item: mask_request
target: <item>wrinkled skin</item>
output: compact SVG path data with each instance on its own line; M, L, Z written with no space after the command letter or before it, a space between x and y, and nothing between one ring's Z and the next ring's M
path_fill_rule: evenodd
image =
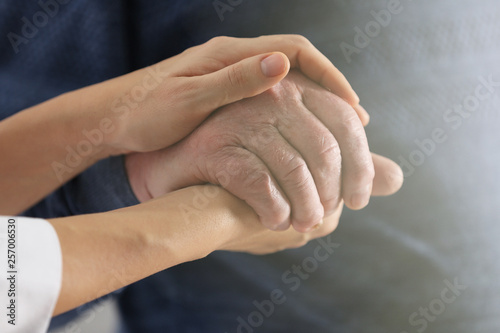
M372 190L376 167L380 173L395 175L392 180L385 176L379 183L378 194L389 194L400 188L399 169L395 164L379 156L370 154L364 128L355 110L340 98L311 81L298 72L292 71L283 81L261 95L234 103L220 109L185 139L174 146L158 152L132 155L126 159L132 186L142 201L188 186L206 183L218 184L249 204L255 211L264 225L273 230L285 230L292 224L297 231L304 232L310 231L322 222L323 216L338 215L343 199L349 208L361 209L368 203Z

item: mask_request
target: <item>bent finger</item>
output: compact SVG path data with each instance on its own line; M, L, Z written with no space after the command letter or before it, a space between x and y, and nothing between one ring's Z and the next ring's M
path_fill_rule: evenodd
M256 155L242 148L236 147L229 147L218 153L223 157L220 158L215 169L217 171L213 177L212 183L219 184L231 193L245 202L254 209L262 224L266 227L272 230L280 230L287 229L290 224L290 205L278 183L272 175L270 170L266 166Z
M374 172L373 161L370 153L365 131L361 122L358 116L352 107L336 96L323 90L313 88L305 90L304 101L307 108L316 115L321 122L330 130L339 144L342 157L342 193L346 206L352 209L360 209L366 206L369 201L373 183Z

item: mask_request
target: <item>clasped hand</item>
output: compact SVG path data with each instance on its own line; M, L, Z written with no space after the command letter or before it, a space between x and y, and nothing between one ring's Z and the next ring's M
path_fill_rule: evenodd
M377 169L398 176L398 167L385 158L371 156L362 123L352 107L340 98L305 77L297 71L292 71L285 79L267 91L255 97L234 103L218 110L188 137L179 143L164 150L127 156L127 164L131 181L140 199L144 201L188 186L207 183L218 184L250 205L255 211L264 225L273 230L287 230L291 223L297 231L307 232L319 224L325 216L329 216L338 210L342 200L352 209L361 209L368 203L375 175L373 162L377 163ZM400 187L397 180L376 191L384 194L392 193Z

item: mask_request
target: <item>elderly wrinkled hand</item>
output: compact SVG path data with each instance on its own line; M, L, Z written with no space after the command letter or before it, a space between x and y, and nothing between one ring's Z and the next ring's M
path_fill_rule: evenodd
M382 174L386 173L397 176L390 178L384 177L376 182L378 194L389 194L399 189L402 179L397 165L379 156L371 157L363 125L355 110L343 100L305 77L298 72L293 71L281 82L261 95L234 103L217 111L187 138L176 145L162 151L127 156L127 165L132 185L141 200L146 200L187 186L206 183L218 184L249 204L255 211L264 225L272 230L285 230L292 224L297 231L304 232L312 230L324 218L339 211L342 199L350 209L360 209L368 203L374 182L375 168Z

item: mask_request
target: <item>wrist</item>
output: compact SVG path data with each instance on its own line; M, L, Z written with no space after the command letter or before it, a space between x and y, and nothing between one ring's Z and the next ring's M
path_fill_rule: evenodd
M153 197L149 190L147 185L148 183L147 179L150 172L150 168L148 165L148 159L143 156L145 154L137 153L129 154L124 156L125 164L125 168L128 179L133 192L140 203L145 202L151 200Z
M61 95L61 102L66 110L70 110L75 119L76 134L80 134L94 146L96 155L101 158L121 155L141 150L134 150L134 143L142 138L132 134L132 128L137 124L137 119L131 119L132 111L137 107L137 103L130 102L130 93L143 75L144 70L140 70ZM83 136L83 130L87 134Z
M172 265L202 258L217 250L223 250L226 244L230 244L236 236L241 237L242 228L239 224L241 217L241 207L246 205L225 191L215 186L194 186L173 192L166 195L135 206L122 209L114 212L123 215L119 220L133 221L131 225L137 234L137 239L143 249L156 250L155 259L156 263L173 260Z
M113 118L106 109L106 101L100 88L102 84L98 84L93 86L88 87L64 94L57 98L60 110L64 113L60 116L63 120L66 131L65 136L66 142L80 155L96 162L107 157L120 155L122 151L116 148L111 143L117 129L117 123L116 118Z

